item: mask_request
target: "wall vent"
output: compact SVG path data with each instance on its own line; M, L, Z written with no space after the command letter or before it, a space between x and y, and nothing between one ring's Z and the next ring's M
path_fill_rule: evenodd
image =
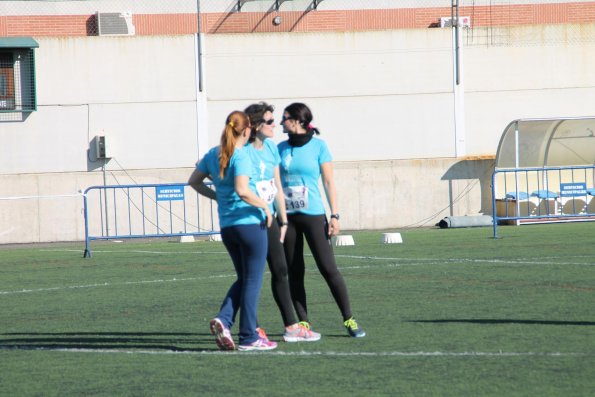
M135 28L132 22L132 13L128 12L121 12L111 13L97 12L97 18L98 32L99 36L131 36L135 34Z

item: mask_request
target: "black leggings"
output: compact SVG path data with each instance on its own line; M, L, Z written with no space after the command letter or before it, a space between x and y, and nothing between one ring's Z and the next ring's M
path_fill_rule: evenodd
M272 225L268 230L268 245L267 260L271 274L271 286L274 299L281 313L285 327L289 326L297 322L291 298L288 276L288 268L282 243L280 241L280 232L278 224L275 220Z
M308 321L306 293L304 284L305 268L303 251L304 247L304 236L313 255L317 266L328 286L340 310L344 320L351 318L352 314L346 284L336 265L333 249L328 236L328 223L325 215L288 214L289 224L284 243L285 253L288 267L290 288L294 306L300 321Z

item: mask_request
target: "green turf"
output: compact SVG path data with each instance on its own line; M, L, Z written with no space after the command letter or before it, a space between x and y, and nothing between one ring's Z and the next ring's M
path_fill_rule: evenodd
M595 391L595 245L595 222L498 228L499 239L493 239L491 228L402 230L403 244L381 244L381 232L352 232L356 245L336 248L337 261L349 287L353 311L369 335L361 340L347 337L337 307L309 255L306 280L312 322L323 337L319 343L280 343L278 350L261 353L218 352L207 327L233 278L232 267L221 242L180 243L157 240L150 242L93 242L93 258L82 259L84 243L0 248L0 396L293 396L301 394L316 396L587 396ZM267 273L259 313L260 322L274 341L281 339L282 322L271 295Z

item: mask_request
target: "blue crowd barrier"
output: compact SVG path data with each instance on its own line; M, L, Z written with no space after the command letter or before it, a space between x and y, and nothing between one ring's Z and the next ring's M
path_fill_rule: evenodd
M84 191L85 246L84 257L92 257L90 242L94 240L122 239L210 235L219 233L216 214L216 204L211 200L200 196L186 183L113 185L91 186Z

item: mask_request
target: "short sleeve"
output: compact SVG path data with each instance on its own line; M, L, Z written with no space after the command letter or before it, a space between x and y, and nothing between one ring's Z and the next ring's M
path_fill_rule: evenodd
M320 150L318 160L320 165L332 161L332 156L329 150L327 145L325 141L320 140Z
M208 169L208 157L210 154L210 152L209 152L196 164L196 168L200 171L206 174L210 174L209 170Z
M253 169L252 161L249 155L246 150L242 149L236 149L234 153L233 165L232 165L234 172L234 176L251 176Z

